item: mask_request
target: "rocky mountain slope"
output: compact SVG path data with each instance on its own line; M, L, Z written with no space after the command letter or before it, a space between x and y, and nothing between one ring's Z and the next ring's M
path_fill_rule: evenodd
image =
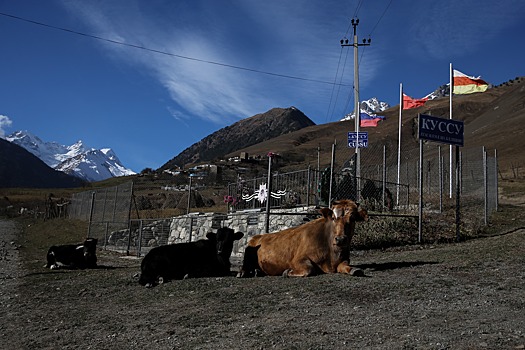
M509 172L521 167L525 167L525 149L522 145L525 132L521 126L525 123L525 78L516 78L508 83L492 88L483 93L453 96L453 118L465 122L465 148L480 147L484 146L490 151L497 150L500 171ZM304 163L317 164L317 151L319 147L321 167L329 166L331 157L331 147L336 139L338 150L346 149L347 133L354 130L354 120L347 120L309 127L246 147L225 155L229 157L244 152L251 154L265 154L270 151L284 155L287 160L296 159L304 167ZM449 98L445 97L428 101L424 106L402 111L402 152L409 153L419 148L415 135L418 113L428 114L449 118ZM369 149L377 148L377 152L381 157L383 144L387 146L387 154L393 158L386 161L393 162L397 154L399 106L394 106L380 113L387 117L378 127L365 129L369 134ZM378 163L382 162L380 156Z
M175 169L188 164L210 161L235 151L282 135L290 133L316 124L299 110L294 107L288 108L274 108L264 113L253 116L239 121L215 132L189 147L161 167L161 170Z

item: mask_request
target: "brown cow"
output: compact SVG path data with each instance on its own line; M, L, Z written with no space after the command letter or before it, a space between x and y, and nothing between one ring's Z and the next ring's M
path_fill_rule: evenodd
M299 276L309 276L321 273L337 273L354 274L354 271L349 264L349 245L355 229L355 222L367 220L367 214L365 210L358 211L358 207L356 203L350 200L343 200L334 203L332 209L326 208L321 209L322 217L303 225L271 234L255 235L249 241L245 251L242 268L237 277L249 277L262 274L270 275ZM362 274L361 270L355 274Z

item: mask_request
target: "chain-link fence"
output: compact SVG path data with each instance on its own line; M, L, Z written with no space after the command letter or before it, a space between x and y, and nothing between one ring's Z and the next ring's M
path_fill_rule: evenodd
M89 221L89 236L100 238L101 246L120 251L146 251L154 246L166 244L174 225L188 227L188 240L194 239L204 229L196 219L188 219L191 209L203 206L207 199L199 194L212 186L212 192L222 201L222 191L228 209L222 209L223 215L246 211L260 212L265 210L268 198L272 213L277 209L289 210L296 207L327 206L335 199L350 199L359 202L374 216L388 216L419 217L419 201L422 194L422 214L427 222L455 223L456 195L455 159L450 163L449 147L428 143L423 145L422 165L417 150L401 153L401 160L397 163L397 145L387 144L381 147L376 146L361 150L361 158L359 170L355 149L345 147L333 147L332 165L319 171L310 167L305 170L283 173L271 172L270 182L267 176L239 180L221 189L195 177L186 176L175 185L168 185L170 180L161 186L154 182L142 180L151 187L141 187L139 196L135 193L137 186L130 182L118 186L79 193L73 196L69 212L69 217ZM497 161L496 152L492 157L481 147L461 150L459 158L460 174L459 178L461 206L461 220L462 230L475 232L482 226L487 224L491 213L497 209ZM134 220L130 214L137 211L137 219L141 214L142 220ZM154 211L161 216L147 216ZM418 191L421 180L423 192Z
M121 185L77 193L72 196L69 212L69 218L89 221L88 236L103 239L105 246L111 242L115 244L120 243L121 238L117 238L119 232L127 230L129 225L131 205L133 196L133 182L130 181Z
M355 197L366 203L368 195L365 190L363 182L373 181L376 189L376 197L385 196L380 198L383 206L397 213L417 214L420 194L418 189L422 179L423 214L441 214L441 219L453 217L456 204L456 176L455 169L456 163L455 154L448 145L440 145L430 142L424 142L422 152L423 157L421 167L419 149L412 147L411 151L398 151L398 144L386 142L382 147L375 143L370 148L359 148L360 158L358 162L355 148L346 147L347 140L338 140L333 157L333 173L344 178L344 174L352 174L345 180L362 191ZM462 225L466 230L476 230L480 226L487 224L491 213L498 208L498 173L496 151L492 155L483 147L461 148L459 155L459 178ZM353 174L361 174L354 181Z
M316 170L308 169L304 170L278 174L272 174L271 179L271 191L269 191L268 176L246 180L239 178L237 182L228 185L228 194L225 199L230 210L237 210L258 209L266 207L266 199L268 198L270 202L270 208L291 208L299 206L306 206L319 203L318 189L317 185L321 174Z
M358 178L347 168L340 173L334 174L331 168L327 168L322 171L310 169L278 174L272 174L271 187L269 198L271 209L280 208L291 208L301 206L328 206L333 200L342 199L351 199L355 201L362 201L371 210L380 212L387 211L392 212L396 206L397 211L407 212L409 201L409 187L405 185L367 178ZM242 180L228 185L228 194L227 199L230 211L266 208L266 200L269 194L268 177L260 177L250 180ZM396 189L397 198L401 200L402 205L395 206L393 193L390 189Z

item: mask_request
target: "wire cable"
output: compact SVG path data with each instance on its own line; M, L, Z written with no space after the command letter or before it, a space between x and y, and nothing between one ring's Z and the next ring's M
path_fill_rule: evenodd
M357 18L358 16L358 14L362 5L363 5L363 0L359 0L355 11L354 14L354 18Z
M335 88L339 73L339 71L341 64L341 60L343 52L343 47L341 47L338 63L336 73L334 79L334 83L332 87L328 109L325 116L325 124L328 120L328 118L330 114L330 111L332 107L332 103L334 95ZM334 109L335 107L335 103L337 103L337 99L334 104Z
M329 121L331 121L336 108L337 101L339 100L339 96L341 88L341 85L336 84L338 85L338 87L336 95L336 104L335 102L330 117ZM344 75L346 64L348 57L349 50L346 50L346 54L345 59L342 70L340 78L340 82L342 83L344 76Z
M187 60L219 66L240 70L261 74L290 79L312 82L330 85L335 84L332 82L283 74L276 73L265 71L218 62L187 56L171 53L138 45L126 43L119 41L102 37L52 25L28 19L13 15L0 12L0 15L14 19L45 27L70 33L114 44L133 48L143 50L150 52L169 56ZM348 84L343 86L349 86Z
M390 0L390 1L381 15L379 19L372 29L369 35L369 37L370 37L377 27L383 18L389 8L392 3L393 0Z

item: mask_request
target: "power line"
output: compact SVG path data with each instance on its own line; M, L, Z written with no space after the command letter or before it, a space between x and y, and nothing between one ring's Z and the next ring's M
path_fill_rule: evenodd
M363 4L363 0L359 0L355 11L354 14L353 18L357 18L359 12L361 7Z
M214 65L251 72L284 78L312 82L333 85L339 85L336 83L326 81L283 74L276 73L238 66L214 61L201 59L193 57L180 55L146 47L144 46L126 43L119 41L98 36L77 31L40 22L5 13L0 12L0 15L14 19L45 27L66 32L69 33L107 42L113 44L124 46L164 55L192 61ZM350 86L346 84L341 84L341 86Z
M329 109L327 115L324 122L331 121L336 108L337 102L338 101L342 83L339 84L335 84L334 83L334 88L332 89L332 93L330 101ZM341 74L339 80L341 82L343 81L347 58L348 58L348 50L345 50L346 52L344 63L343 62ZM333 95L335 88L336 85L338 86L334 104L332 110L331 108L332 106L331 104ZM336 81L338 77L337 72L336 77ZM330 109L333 111L330 114ZM329 119L328 120L328 115L330 115ZM339 65L338 67L338 73L339 71Z
M334 83L332 87L331 95L330 96L330 100L327 112L325 116L325 122L329 121L328 120L328 116L329 116L332 105L332 103L334 95L335 88L339 72L339 70L341 66L341 61L343 50L343 48L341 48L336 73L334 79ZM337 98L336 101L337 103Z
M376 24L374 26L372 30L369 35L370 37L372 34L375 30L383 18L389 8L392 3L393 0L390 0L388 4L383 12L380 17Z

